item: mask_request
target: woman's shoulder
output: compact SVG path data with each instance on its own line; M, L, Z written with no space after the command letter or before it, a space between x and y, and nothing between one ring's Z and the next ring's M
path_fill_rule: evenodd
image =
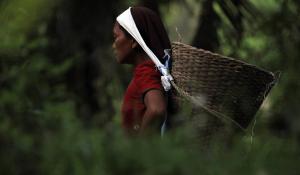
M147 60L142 63L136 66L134 72L135 76L139 76L137 77L144 76L142 77L147 76L158 76L160 79L160 73L158 69L156 67L153 61L151 60Z
M143 91L144 89L148 89L152 88L161 89L162 87L161 85L160 74L159 70L156 68L154 63L150 60L152 62L146 61L148 62L144 62L136 67L134 75L134 81L137 86Z

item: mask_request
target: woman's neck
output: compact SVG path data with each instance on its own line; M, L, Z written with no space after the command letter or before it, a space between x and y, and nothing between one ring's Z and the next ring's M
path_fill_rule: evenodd
M144 53L137 53L136 55L133 63L134 67L135 67L140 64L144 62L145 61L150 59L148 55Z

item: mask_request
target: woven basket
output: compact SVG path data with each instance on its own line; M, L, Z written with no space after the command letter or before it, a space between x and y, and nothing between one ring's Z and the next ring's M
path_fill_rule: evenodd
M255 114L258 110L264 99L274 84L275 77L273 73L261 69L257 67L238 60L210 52L202 49L198 49L182 43L174 42L172 45L172 56L173 60L171 73L175 80L176 85L189 96L198 98L201 107L213 112L229 118L233 121L239 124L242 128L246 128L252 120ZM182 99L179 93L176 93L177 98ZM215 125L213 123L209 125Z

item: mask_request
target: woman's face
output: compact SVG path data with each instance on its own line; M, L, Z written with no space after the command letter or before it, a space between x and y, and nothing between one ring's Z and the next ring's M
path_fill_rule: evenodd
M114 42L113 45L114 52L116 56L117 60L118 63L122 64L126 63L130 63L132 62L131 58L132 59L133 48L132 47L134 42L133 38L130 37L126 35L126 33L122 30L120 25L116 22L113 29Z

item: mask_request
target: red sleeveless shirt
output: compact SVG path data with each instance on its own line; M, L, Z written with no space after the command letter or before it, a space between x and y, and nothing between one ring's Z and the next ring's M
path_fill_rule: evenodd
M150 90L154 89L163 90L161 83L160 76L160 72L156 69L155 65L152 60L147 60L138 65L134 68L133 77L125 93L121 112L122 114L122 125L126 132L130 133L134 133L138 131L141 125L142 120L146 109L144 102L144 97L146 93Z

